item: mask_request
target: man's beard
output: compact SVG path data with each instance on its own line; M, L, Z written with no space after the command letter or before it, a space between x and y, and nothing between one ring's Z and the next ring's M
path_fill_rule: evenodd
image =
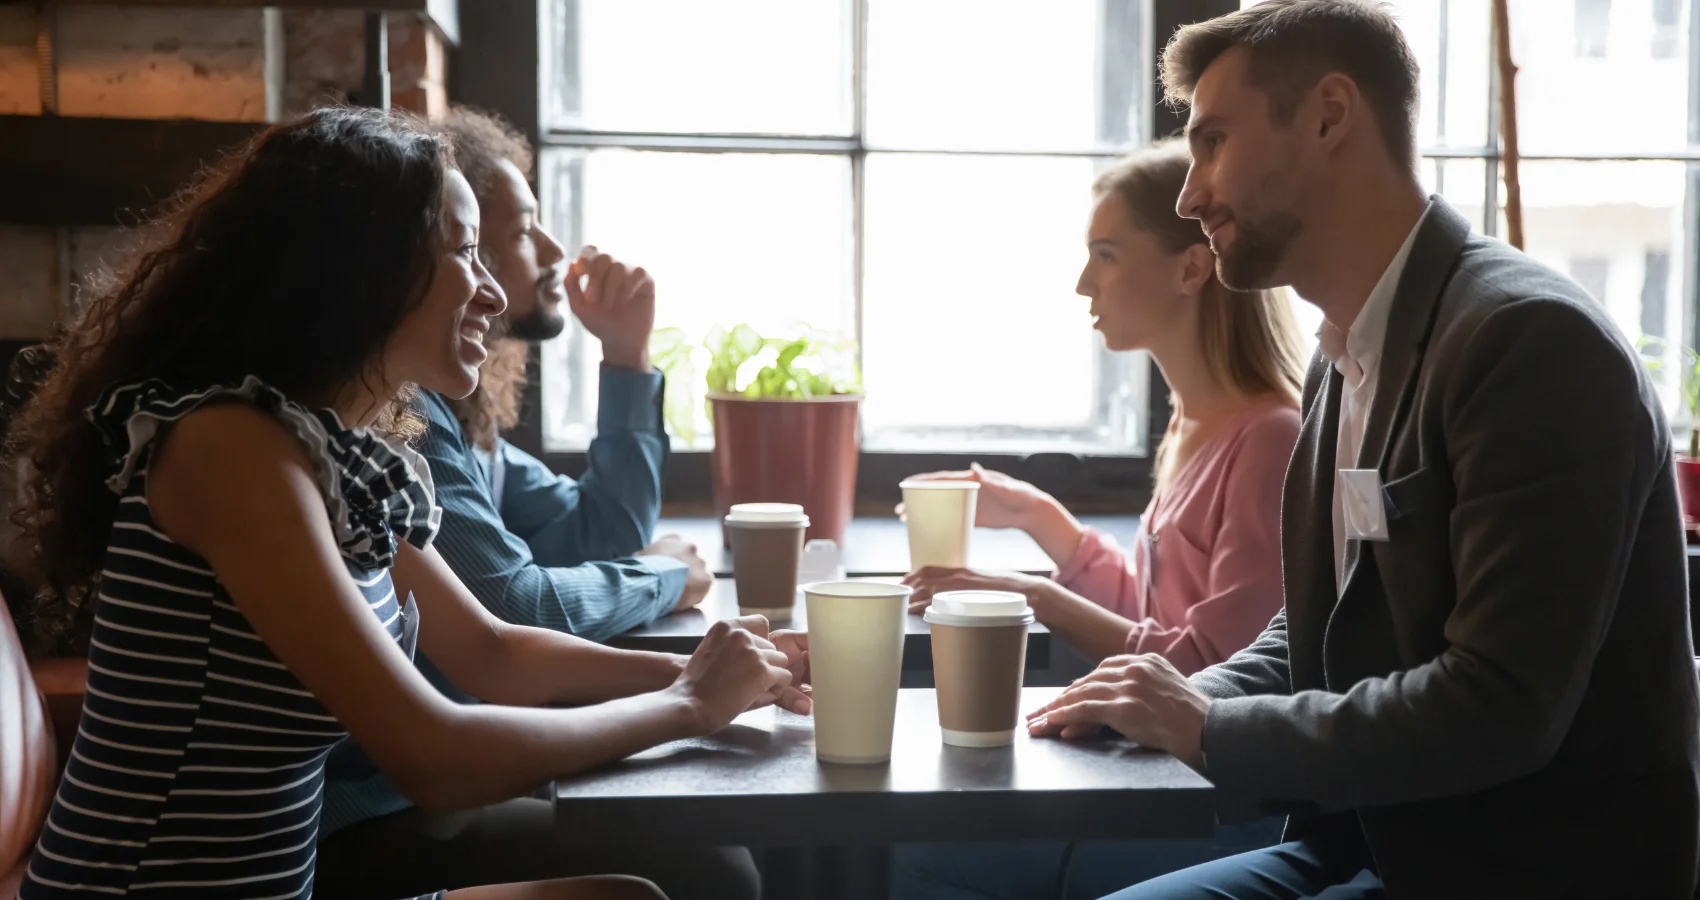
M546 303L541 295L545 289L544 281L558 276L549 275L533 287L535 302L531 310L523 316L516 316L510 313L501 317L503 328L502 336L532 343L537 343L555 338L565 330L566 322L558 303Z
M1244 291L1277 287L1277 271L1287 250L1303 229L1302 222L1292 213L1283 212L1270 215L1263 222L1255 224L1238 218L1234 220L1236 239L1230 247L1217 252L1217 275L1222 284L1231 290Z

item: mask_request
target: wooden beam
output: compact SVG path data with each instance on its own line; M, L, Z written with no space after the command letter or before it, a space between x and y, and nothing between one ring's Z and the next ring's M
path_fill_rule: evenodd
M0 124L0 221L18 224L60 226L133 224L191 179L200 168L247 141L267 125L260 123L209 122L185 120L149 120L3 115Z
M102 5L106 6L200 8L264 8L381 11L408 11L420 13L452 44L458 44L460 31L457 0L55 0L61 5ZM34 0L0 0L0 5L22 5Z
M427 0L54 0L60 5L88 5L146 7L203 8L248 8L277 7L290 9L426 11ZM12 5L20 5L31 0L5 0Z
M1507 228L1506 241L1518 249L1524 248L1524 238L1519 167L1518 124L1516 109L1516 77L1518 69L1512 57L1508 5L1508 0L1493 0L1494 28L1499 87L1501 146L1501 162L1500 167L1505 188L1505 209Z

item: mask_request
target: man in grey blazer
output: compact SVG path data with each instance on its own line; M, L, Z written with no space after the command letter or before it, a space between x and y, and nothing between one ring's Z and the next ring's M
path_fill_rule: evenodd
M1195 161L1179 211L1203 222L1225 283L1243 289L1290 285L1326 315L1303 399L1304 422L1285 483L1282 538L1286 608L1251 647L1188 681L1157 657L1116 657L1032 717L1030 729L1067 738L1107 725L1136 741L1174 753L1214 781L1222 814L1289 813L1287 843L1175 873L1125 891L1121 898L1693 897L1700 856L1700 722L1688 616L1684 540L1674 482L1670 430L1635 353L1596 300L1571 281L1502 243L1469 234L1468 223L1438 197L1424 198L1415 169L1416 63L1395 22L1381 5L1349 0L1272 0L1180 31L1163 55L1169 97L1192 105L1188 133Z

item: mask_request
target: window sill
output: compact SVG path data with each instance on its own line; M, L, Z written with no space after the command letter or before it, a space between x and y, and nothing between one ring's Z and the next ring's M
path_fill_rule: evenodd
M1150 462L1148 457L1096 456L1050 453L1027 454L887 453L863 451L859 459L855 503L856 516L888 516L902 497L898 485L906 477L925 472L967 469L972 462L1029 482L1058 499L1078 515L1138 516L1150 501L1152 482ZM714 515L710 453L682 452L670 455L663 477L664 515L686 517ZM577 479L588 467L585 453L545 453L541 459L554 471Z
M851 522L840 554L846 577L896 577L910 572L906 528L887 507L883 515L858 516ZM1030 537L1020 530L975 529L970 546L969 565L978 568L1012 570L1035 574L1051 574L1057 567ZM665 517L658 522L655 535L677 534L694 544L717 578L732 576L732 555L723 548L719 522L711 516ZM1084 516L1081 522L1113 536L1123 547L1131 547L1139 522L1139 516Z

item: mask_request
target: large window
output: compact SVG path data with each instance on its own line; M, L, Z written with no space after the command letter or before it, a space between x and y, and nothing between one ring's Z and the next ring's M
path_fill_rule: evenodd
M1526 252L1582 284L1601 301L1628 337L1656 337L1678 346L1693 342L1694 205L1700 146L1690 141L1698 122L1694 113L1693 0L1510 0L1514 57L1519 68L1517 94ZM1481 233L1504 235L1497 92L1490 0L1398 0L1393 5L1422 68L1418 139L1423 183L1463 212ZM1679 417L1675 379L1664 379L1666 407ZM1312 332L1320 316L1305 303L1299 312ZM1677 370L1674 355L1664 371Z
M1142 454L1148 429L1144 357L1104 352L1074 291L1092 174L1119 151L1148 138L1153 72L1143 0L543 0L543 198L564 244L595 243L651 269L659 282L658 321L700 339L712 329L747 322L768 331L805 323L855 336L867 381L863 447L875 451ZM1700 199L1700 120L1695 113L1694 0L1512 0L1526 251L1592 290L1628 335L1694 343L1694 211ZM1489 0L1397 0L1393 4L1423 69L1418 134L1422 180L1487 235L1504 235L1496 72ZM597 345L572 331L543 348L543 442L550 451L582 449L595 427ZM1313 306L1297 305L1306 335L1320 323ZM1665 399L1676 413L1676 384L1667 383Z
M1066 451L1109 455L1142 453L1147 410L1144 357L1105 352L1073 287L1083 261L1090 181L1106 160L1148 135L1152 64L1137 0L545 0L542 190L555 230L570 249L589 242L647 267L658 281L657 322L701 340L711 329L747 323L768 332L809 324L857 338L866 388L863 447L875 451ZM594 432L598 346L572 330L542 351L543 442L548 450L580 450Z

